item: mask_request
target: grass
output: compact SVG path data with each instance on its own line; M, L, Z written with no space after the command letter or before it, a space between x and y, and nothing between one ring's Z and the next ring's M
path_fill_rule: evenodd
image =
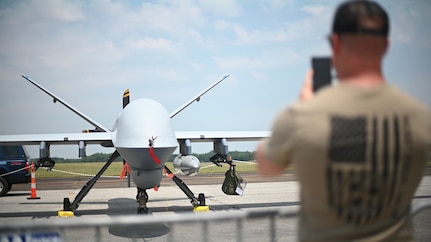
M105 162L81 162L79 163L57 163L55 166L53 171L47 171L43 168L38 169L36 173L36 178L63 178L84 177L80 174L87 174L93 176L101 169ZM199 174L205 174L218 173L222 174L228 170L229 166L225 164L221 167L216 167L213 163L209 162L201 162L201 168ZM121 174L123 167L123 162L113 162L111 165L103 175L104 176L113 176L117 177ZM248 163L237 163L237 167L238 172L257 172L256 164L250 162ZM173 167L173 163L169 162L165 164L174 172L176 171ZM294 165L290 165L289 169L294 169ZM431 161L429 161L427 166L431 166ZM79 173L79 174L69 174L71 173Z
M78 163L57 163L52 171L47 171L43 168L38 169L36 173L36 178L64 178L83 177L82 173L93 176L104 166L105 162L82 162ZM199 174L224 173L229 169L229 166L226 164L221 167L216 167L213 163L209 162L201 162L201 168ZM102 176L114 176L119 177L123 169L123 162L114 162L105 172ZM256 165L252 163L237 163L236 169L240 172L256 172ZM176 171L173 166L173 163L165 163L169 169L174 172Z

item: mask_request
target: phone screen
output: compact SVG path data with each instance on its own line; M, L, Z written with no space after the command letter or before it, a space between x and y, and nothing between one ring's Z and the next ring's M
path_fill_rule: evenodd
M312 60L312 67L314 71L313 80L313 91L315 92L319 90L321 88L327 85L331 84L331 58L329 57L313 57Z

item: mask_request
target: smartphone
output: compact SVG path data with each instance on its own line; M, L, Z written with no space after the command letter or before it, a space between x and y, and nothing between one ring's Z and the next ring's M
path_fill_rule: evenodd
M315 92L319 90L321 88L327 85L331 85L331 58L329 57L312 57L312 67L314 71L313 80L313 91Z

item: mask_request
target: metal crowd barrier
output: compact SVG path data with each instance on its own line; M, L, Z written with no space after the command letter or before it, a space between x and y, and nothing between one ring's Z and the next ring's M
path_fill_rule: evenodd
M109 227L117 228L120 227L147 226L163 224L170 228L169 232L163 241L177 241L175 226L181 224L189 224L187 223L199 224L200 235L195 234L195 239L187 241L209 241L210 224L220 222L224 223L227 221L237 225L233 228L235 236L228 241L247 241L251 238L244 238L244 222L251 220L259 220L259 223L264 224L261 220L267 219L269 223L267 227L269 237L266 241L277 241L277 228L276 223L281 218L296 218L297 212L291 209L256 210L245 211L241 210L217 211L218 212L172 214L153 216L116 216L100 218L58 218L46 220L12 221L8 222L0 221L0 242L7 241L42 241L46 242L69 241L84 241L84 239L69 239L65 234L70 230L76 230L78 234L83 229L89 229L94 230L93 237L87 238L91 241L105 241L102 235L102 229ZM431 209L431 202L419 201L412 206L410 214L413 218L426 209ZM129 238L130 241L142 241L142 238Z

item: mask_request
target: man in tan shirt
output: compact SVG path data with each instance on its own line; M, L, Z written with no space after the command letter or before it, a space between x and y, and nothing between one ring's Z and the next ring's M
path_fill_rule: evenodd
M363 1L347 1L338 7L329 38L332 49L332 63L337 73L339 81L338 85L326 87L314 94L312 90L312 71L307 75L300 102L284 110L277 118L274 124L271 137L260 144L256 153L259 171L264 175L280 175L289 164L294 163L301 190L301 206L298 237L300 241L413 241L414 236L408 216L411 200L422 177L431 145L431 113L428 107L386 82L382 70L382 60L388 48L389 19L384 9L377 2Z

